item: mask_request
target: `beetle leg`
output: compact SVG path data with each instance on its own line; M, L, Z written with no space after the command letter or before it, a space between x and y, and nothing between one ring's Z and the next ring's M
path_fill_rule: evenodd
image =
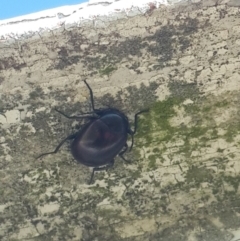
M113 166L114 164L114 160L112 160L108 165L100 167L94 167L93 169L89 183L89 185L92 183L94 175L96 171L101 171L106 170Z
M58 109L55 108L55 112L56 111L65 117L69 119L85 118L89 118L94 117L95 112L84 113L84 114L77 116L69 116L63 112L58 110Z
M129 134L131 135L132 142L130 148L129 149L129 153L131 151L134 143L134 134L133 133Z
M46 155L53 154L57 153L62 145L68 140L74 139L76 135L77 134L74 134L70 135L61 141L55 149L54 151L46 153L44 153L37 157L36 159L38 159Z
M93 92L91 88L87 82L86 80L83 80L89 90L90 93L91 103L93 111L94 112L85 113L81 115L77 116L69 116L61 111L59 111L59 110L55 108L56 111L64 116L69 119L85 118L89 118L97 116L96 115L97 110L95 108L94 103Z
M132 131L133 136L135 134L137 130L137 126L138 116L139 115L145 112L148 112L150 110L148 109L144 109L146 110L139 111L139 112L135 114L134 121L134 131Z
M147 112L150 110L148 109L144 109L146 110L139 111L139 112L135 114L134 121L134 128L133 132L130 128L129 133L130 134L132 139L132 143L129 149L129 151L131 151L134 143L134 137L133 137L135 134L137 130L137 126L138 116L139 115L145 112Z
M128 148L127 142L124 146L125 148L118 154L125 162L130 163L130 161L126 160L123 155L127 150Z
M90 94L92 108L95 113L94 101L93 94L93 93L91 88L86 81L87 80L83 80L89 90Z

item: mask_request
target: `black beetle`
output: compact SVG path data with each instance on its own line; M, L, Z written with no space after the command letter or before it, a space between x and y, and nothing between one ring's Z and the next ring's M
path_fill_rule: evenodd
M93 169L89 184L92 182L95 170L96 171L104 170L114 165L114 159L118 154L124 161L129 162L122 156L128 149L127 141L128 133L132 138L132 143L129 151L131 151L134 142L133 137L136 132L137 126L137 119L138 115L149 110L143 110L135 114L134 126L134 130L131 130L127 116L117 109L112 108L100 109L95 109L92 89L84 79L84 82L89 90L90 93L91 103L93 111L79 116L69 116L56 109L55 110L67 118L72 119L87 118L89 121L77 132L69 136L62 140L53 152L44 153L37 157L37 159L49 154L53 154L57 153L61 146L68 140L72 140L71 145L71 152L73 156L78 162L90 167L93 167Z

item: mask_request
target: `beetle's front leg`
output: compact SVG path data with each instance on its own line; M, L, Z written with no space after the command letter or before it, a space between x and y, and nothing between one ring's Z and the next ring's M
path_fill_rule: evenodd
M128 150L128 146L127 143L124 145L124 149L118 154L126 163L130 163L130 161L126 160L124 156L122 155Z
M134 119L134 130L131 130L130 128L129 133L131 135L132 143L130 147L129 151L131 151L134 143L134 137L133 137L135 134L137 130L138 115L143 114L141 113L149 112L149 109L144 109L146 110L139 111L139 112L135 114Z

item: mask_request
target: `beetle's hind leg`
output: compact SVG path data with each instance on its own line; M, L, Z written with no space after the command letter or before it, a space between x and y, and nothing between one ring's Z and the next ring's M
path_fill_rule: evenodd
M36 159L38 159L46 155L53 154L57 153L61 147L67 140L71 140L75 138L76 134L71 134L73 135L70 135L61 141L55 149L54 151L46 153L44 153L37 157Z
M98 171L108 170L110 168L114 165L114 161L113 159L110 163L105 166L99 167L94 167L93 169L89 183L89 185L93 183L92 182L94 177L95 172Z

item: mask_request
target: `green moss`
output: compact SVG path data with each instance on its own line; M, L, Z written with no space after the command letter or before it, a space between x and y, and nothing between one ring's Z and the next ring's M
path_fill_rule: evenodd
M204 107L203 107L202 111L205 112L209 112L212 108L212 106L206 106Z
M174 128L170 125L169 120L169 119L175 115L174 106L174 105L178 104L177 99L169 98L168 100L160 102L156 102L152 107L147 115L144 115L148 117L141 120L140 119L139 125L138 132L137 134L138 138L144 138L146 141L146 146L150 145L152 141L158 142L162 141L166 141L171 139L174 133ZM159 132L157 136L153 136L154 131L155 132Z
M201 111L200 106L199 106L196 104L187 104L189 105L184 105L185 112L190 115L193 115L201 113Z
M193 138L200 138L198 137L202 136L208 131L209 127L193 126L195 127L190 128L189 131L189 136Z
M193 148L190 144L188 140L187 140L184 145L180 148L178 152L175 152L180 154L185 153L183 154L187 157L190 157L192 152Z
M156 147L155 149L154 147L153 151L152 149L153 153L159 153L160 151L160 149Z
M136 179L140 177L141 175L141 171L139 170L135 170L137 171L131 172L131 177L134 179Z
M181 156L181 161L188 165L189 169L186 174L186 183L179 184L179 188L188 190L192 187L197 187L204 182L214 183L213 194L217 197L223 195L221 186L222 180L215 180L216 174L213 169L208 169L201 164L200 160L204 154L205 147L211 147L213 141L219 138L220 128L227 132L220 137L225 137L227 141L232 142L236 136L240 133L240 122L233 114L230 121L218 124L213 117L221 110L216 108L227 108L230 103L226 100L219 102L219 98L215 99L215 96L200 97L196 98L193 104L182 105L186 97L194 100L191 96L192 93L198 94L198 90L193 86L187 86L187 90L189 87L192 92L190 94L184 89L180 90L183 96L176 92L176 96L172 95L166 100L154 103L150 108L149 112L140 117L138 129L135 140L136 146L136 150L140 150L143 146L148 147L146 151L148 158L142 157L138 151L139 161L148 171L157 169L159 164L159 160L164 161L166 154L171 161L177 155ZM217 166L219 171L218 175L224 175L227 163L226 159L217 158L224 152L224 149L216 148L216 157L210 160ZM236 178L234 181L231 177L227 177L225 181L230 184L237 190L240 179ZM190 117L191 123L187 124L183 121L176 122L177 118L181 119L183 114L183 119ZM227 156L234 158L235 154L231 153ZM181 145L175 145L176 141L180 141ZM207 196L203 198L206 202L209 197ZM198 164L192 166L193 162ZM182 113L178 112L183 109Z
M228 156L231 158L235 158L236 155L234 153L230 153Z
M156 163L156 155L150 155L148 158L148 162L149 160L148 165L148 166L150 170L153 170L157 168Z
M227 132L224 136L227 142L232 142L233 140L233 135L235 134L230 131L227 131Z
M205 202L207 202L210 198L211 196L208 194L204 194L203 196L202 194L201 200Z
M121 219L120 213L121 215L121 210L116 210L104 208L105 209L99 209L97 210L97 214L102 217L110 219L111 218L117 219Z
M213 177L211 171L203 167L199 168L195 166L192 166L188 171L186 175L186 179L188 183L190 182L194 182L198 184L202 182L212 182Z
M193 150L197 148L197 146L190 145L188 139L191 138L198 138L205 135L209 128L200 124L193 127L188 127L184 125L174 126L170 125L170 119L176 115L174 107L181 105L182 101L181 99L172 97L164 101L156 102L151 108L149 113L144 116L144 118L140 119L139 124L138 132L136 136L136 145L140 146L144 145L147 146L151 146L153 142L155 146L156 146L164 142L165 143L173 140L177 137L184 140L185 144L181 147L179 152L186 153L188 157ZM159 155L157 157L161 156L161 152L166 151L166 146L163 150L163 144L160 149L159 147L154 148L152 152ZM154 165L154 162L152 161L149 166ZM154 155L150 158L153 158L157 155Z
M224 176L224 178L223 178L225 182L230 183L228 184L232 185L235 190L236 193L237 191L239 186L240 180L240 176L233 176L235 177L231 176Z
M219 108L226 107L228 104L229 106L229 101L225 100L215 103L215 105L214 106Z
M224 136L227 142L232 142L235 136L240 133L240 121L234 122L233 121L228 123L227 131Z
M221 189L220 189L216 187L215 186L212 190L212 194L214 195L218 194Z
M215 127L213 130L212 128L212 134L211 132L212 139L214 139L218 138L218 131Z
M219 148L218 147L217 152L222 153L224 152L224 149Z
M112 66L113 65L110 65L105 68L99 71L99 72L101 75L105 75L109 76L113 71L117 70L117 68Z

